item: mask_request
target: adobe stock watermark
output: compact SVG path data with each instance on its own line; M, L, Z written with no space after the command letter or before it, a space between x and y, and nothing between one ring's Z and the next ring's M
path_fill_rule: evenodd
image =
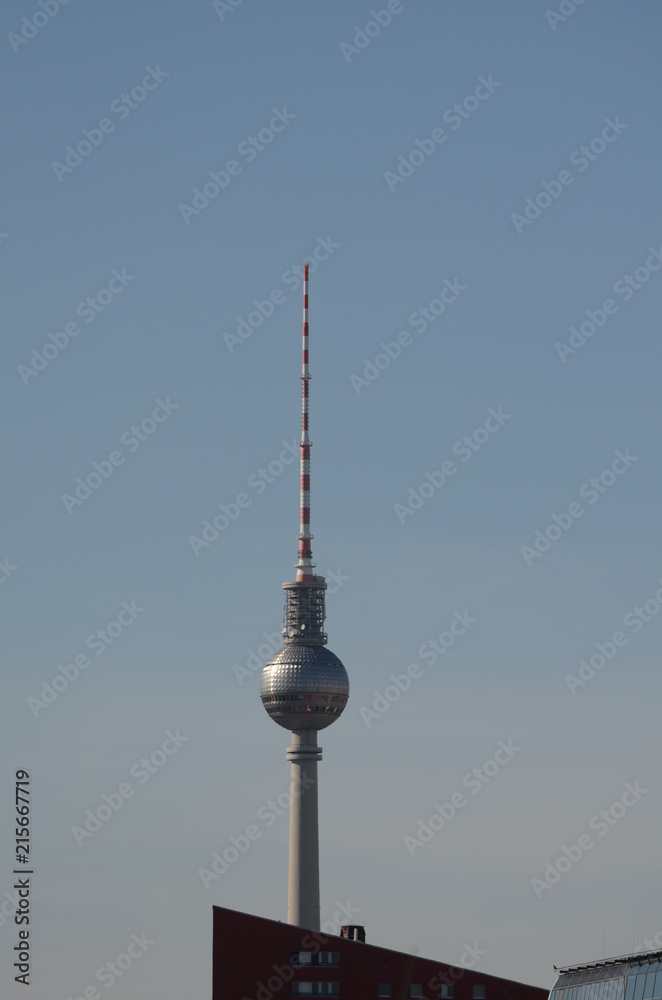
M586 318L577 325L569 327L570 334L567 344L563 342L556 342L555 349L562 364L566 364L568 357L576 354L597 331L603 329L611 317L619 312L619 304L615 299L605 298L600 307L585 310L584 314ZM662 243L657 248L651 245L648 249L648 255L645 261L631 273L626 273L614 283L612 291L623 303L627 303L649 281L653 274L662 268Z
M246 318L237 315L236 333L223 331L223 339L230 353L234 353L235 348L250 338L255 330L262 326L265 319L271 318L277 307L285 303L288 295L279 288L274 288L265 299L253 299L252 304L255 308L247 313ZM329 235L325 238L317 237L316 244L308 258L310 273L314 273L320 263L326 261L340 246ZM296 292L303 283L303 266L295 264L282 273L281 282L289 291Z
M649 938L645 939L641 942L633 949L633 953L638 953L643 951L662 950L662 931L658 931L653 938Z
M444 802L434 804L432 813L427 820L419 818L415 835L404 835L403 843L412 858L417 850L429 843L438 832L445 828L470 801L463 791L457 790ZM511 737L506 742L499 740L492 758L487 759L479 768L474 768L465 774L461 784L474 796L478 794L511 762L515 755L523 748L514 744Z
M12 886L13 892L6 888L2 895L0 905L0 928L2 928L8 918L14 918L23 911L25 911L25 904L27 901L24 894L20 896L21 885L17 883ZM12 924L18 923L15 919L11 919Z
M424 668L419 663L411 663L403 674L391 674L390 679L392 683L385 688L383 694L375 689L372 707L360 706L359 711L367 729L371 726L372 722L382 717L401 696L411 688L413 681L420 679L423 675ZM448 628L440 633L438 637L430 639L419 648L418 655L428 666L432 666L454 646L458 638L466 633L479 619L470 616L468 610L461 613L455 610Z
M453 988L455 984L463 979L467 970L475 968L489 953L487 949L481 947L477 941L470 945L465 943L459 959L459 967L453 966L447 969L442 969L429 980L427 987L430 991L436 992L442 1000L453 996Z
M95 975L95 979L104 985L104 989L109 989L130 970L135 961L139 960L146 952L148 948L157 942L148 938L145 931L139 935L134 933L130 937L126 950L118 955L114 960L107 962L98 968ZM101 1000L102 995L93 983L84 988L81 994L75 997L71 994L67 1000Z
M531 878L530 883L537 898L540 899L544 893L555 885L583 858L585 854L596 846L596 840L588 833L583 833L577 840L576 844L561 847L559 857L553 862L545 862L543 878ZM633 784L627 782L623 794L606 809L602 809L592 817L588 824L590 830L597 833L597 838L604 838L641 799L650 789L640 787L639 780Z
M245 491L240 491L230 503L219 503L220 514L216 514L211 520L204 519L200 536L188 535L188 542L195 556L199 557L201 550L209 548L229 528L230 524L237 521L243 511L252 505L254 498ZM282 441L283 447L277 457L268 462L266 466L259 468L248 477L246 484L257 496L262 495L275 480L281 477L287 466L291 465L299 455L299 444L295 438L292 442Z
M15 53L19 53L22 47L26 45L60 12L60 8L68 4L71 0L39 0L38 9L30 15L22 17L20 32L9 32L7 36L10 45Z
M559 25L565 22L571 15L575 13L577 7L583 4L586 0L562 0L558 10L545 10L545 16L547 21L553 31L556 31Z
M101 795L102 802L93 810L87 809L83 826L72 826L70 830L76 843L80 848L86 839L90 838L121 809L127 800L135 795L136 788L130 781L121 783L116 791ZM129 775L137 780L139 786L145 785L189 739L177 729L174 733L169 730L165 732L165 738L161 745L147 757L143 757L130 768Z
M101 118L97 127L83 129L81 133L82 137L75 146L69 145L65 148L64 162L52 161L51 166L58 181L62 183L65 177L70 174L103 143L107 136L115 131L117 123L126 120L146 99L149 93L159 88L164 80L169 77L171 73L161 70L157 63L156 69L149 65L141 82L133 87L128 93L124 92L110 104L110 112L115 116L116 121L108 117Z
M221 170L207 172L210 180L203 183L202 188L196 186L192 191L191 204L179 203L178 210L186 225L190 224L192 218L199 216L218 195L229 186L231 182L243 172L244 165L235 159L230 159ZM272 143L276 135L284 131L297 116L290 113L285 106L281 109L274 107L271 119L254 135L249 135L237 145L237 155L243 158L247 164L253 162L261 151Z
M42 681L40 697L27 697L27 705L35 718L52 704L77 680L81 673L90 667L93 662L86 651L81 651L71 658L70 662L58 665L57 672L50 682ZM145 610L133 600L129 602L123 601L115 618L88 636L85 642L85 648L100 657L125 633Z
M233 13L245 0L212 0L212 6L221 21L223 21L227 13Z
M331 943L326 935L338 936L344 923L354 923L356 917L361 911L359 907L353 907L349 898L346 903L337 902L335 912L332 920L322 923L320 931L304 933L299 946L300 950L312 956L317 955L323 948ZM296 971L306 968L303 964L290 962L272 966L273 975L269 976L266 981L261 980L256 982L252 992L255 1000L273 1000L292 980ZM242 1000L252 1000L245 996Z
M583 516L587 509L578 501L574 501L560 514L554 513L545 529L536 529L532 546L522 544L520 551L526 564L529 568L567 532L572 528L577 520ZM631 454L629 448L625 448L624 452L617 450L611 465L596 476L583 483L579 490L579 496L587 501L587 506L592 506L613 487L617 480L627 472L639 458Z
M267 641L258 645L256 650L250 649L246 650L246 658L245 665L233 664L232 669L235 676L242 687L247 679L262 671L263 667L274 654L283 648L283 638L280 631L271 633L263 632L263 638ZM351 577L342 573L340 566L334 571L328 569L324 575L330 583L327 588L327 595L334 595Z
M115 470L125 462L126 456L119 448L109 452L108 458L92 462L92 470L83 478L77 477L73 494L65 493L60 496L69 516L88 499L114 474ZM135 453L178 408L181 404L173 403L168 395L164 401L160 397L155 400L156 405L149 416L145 417L139 424L133 425L120 436L120 443L126 447L129 455Z
M261 838L265 830L273 826L279 818L289 812L292 800L291 789L280 793L275 799L270 799L257 810L256 818L258 822L249 824L241 834L228 836L228 844L220 852L214 852L211 861L211 869L200 867L198 873L204 888L208 889L210 884L221 877L243 856L247 853L252 845ZM301 797L314 783L307 773L299 768L299 781L296 797Z
M551 181L543 181L536 195L525 199L523 214L513 212L510 217L517 234L521 235L525 228L532 225L550 206L560 198L567 188L573 184L576 178L572 170L565 168ZM570 164L577 167L577 173L582 174L598 159L602 156L612 143L630 126L620 121L620 117L616 115L615 120L611 118L604 118L605 128L587 144L583 144L569 156Z
M579 669L576 676L572 674L565 674L565 681L571 694L576 695L578 687L584 687L610 662L615 658L619 650L627 645L630 637L622 630L616 630L609 639L594 644L595 652L579 660ZM631 635L636 635L662 611L662 577L658 581L659 586L655 593L645 601L642 606L636 606L623 617L623 625L630 631Z
M351 374L349 380L357 395L365 388L376 381L384 370L388 369L393 361L400 357L404 348L411 346L414 342L412 335L409 331L401 331L393 342L386 343L382 341L379 345L382 350L371 360L364 358L363 375ZM420 306L409 315L408 324L418 333L424 333L432 323L444 313L449 305L453 304L468 287L461 284L458 278L452 280L445 278L438 297L433 298L426 306Z
M457 474L459 466L450 458L445 458L436 470L423 472L424 479L417 488L410 487L406 504L394 503L394 512L401 524L423 507L426 502L445 486L449 479ZM489 407L487 419L470 433L457 440L451 450L452 454L458 457L462 463L467 463L504 425L513 415L504 412L501 405L495 410Z
M24 385L28 385L31 378L36 377L69 346L70 342L81 333L81 327L74 319L64 323L61 329L47 334L48 340L40 349L32 348L30 363L17 365L17 371ZM88 324L92 323L124 290L135 279L135 275L127 273L127 269L124 267L119 271L113 268L109 282L94 294L81 301L76 308L75 313Z
M423 139L415 139L413 147L408 154L400 154L394 171L385 171L383 175L389 190L393 193L398 185L402 184L431 157L435 154L439 147L447 142L449 135L445 129L438 125ZM494 80L491 73L487 78L479 75L477 87L460 102L456 102L442 114L441 119L454 132L460 129L465 123L484 103L490 99L502 83Z
M5 557L0 563L0 585L5 583L18 571L19 567L11 562L9 557Z

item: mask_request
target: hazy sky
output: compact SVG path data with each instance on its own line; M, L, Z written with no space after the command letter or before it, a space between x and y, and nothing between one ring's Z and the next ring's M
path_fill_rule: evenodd
M285 920L288 818L277 798L288 789L287 734L269 721L259 701L259 668L282 621L282 581L292 577L298 530L296 451L299 429L301 290L295 265L310 258L314 557L329 581L328 644L348 667L352 697L341 721L321 736L320 805L323 922L349 904L373 943L455 963L476 942L484 971L550 987L556 965L603 955L624 952L662 930L659 900L661 614L659 317L662 297L660 4L651 0L572 3L455 0L367 3L67 3L7 0L2 10L3 162L0 240L3 308L3 516L0 534L0 605L3 621L1 892L12 887L14 771L29 769L33 804L32 997L67 1000L94 985L120 1000L209 996L213 903ZM253 824L260 835L227 871L203 885L204 870ZM23 997L10 968L18 931L5 896L2 994ZM133 935L152 942L116 982L96 973L126 950Z

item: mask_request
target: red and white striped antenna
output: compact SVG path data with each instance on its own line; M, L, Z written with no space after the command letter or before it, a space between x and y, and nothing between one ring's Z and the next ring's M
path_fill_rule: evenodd
M302 434L300 448L300 525L298 559L296 566L296 582L315 582L314 565L312 558L310 523L310 453L311 443L309 437L309 383L310 379L309 366L308 280L309 264L303 264L303 321L302 344Z
M303 264L302 432L300 448L300 527L296 580L282 583L286 594L283 630L283 647L264 666L260 683L260 697L269 716L278 724L292 733L292 743L287 752L291 767L291 794L288 897L288 922L295 927L319 931L320 922L317 768L323 752L317 744L317 733L332 724L344 711L349 695L349 680L343 663L326 647L327 636L324 630L326 580L315 574L311 548L310 511L309 367L308 283L309 265Z

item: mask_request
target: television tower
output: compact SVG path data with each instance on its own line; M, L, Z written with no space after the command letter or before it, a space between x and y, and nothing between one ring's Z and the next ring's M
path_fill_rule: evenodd
M327 636L324 630L326 580L315 574L312 559L310 523L310 452L309 427L308 276L309 266L305 263L303 287L302 428L300 450L300 529L295 581L282 583L286 598L283 633L283 647L265 666L261 675L260 696L265 709L275 722L292 732L292 744L287 751L287 758L291 763L291 796L288 899L288 923L315 931L320 928L317 762L322 759L322 750L317 744L317 733L338 719L349 698L349 679L343 663L326 647Z

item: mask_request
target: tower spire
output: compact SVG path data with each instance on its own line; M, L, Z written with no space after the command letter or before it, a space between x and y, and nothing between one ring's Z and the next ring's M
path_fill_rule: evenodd
M345 708L349 694L349 680L343 663L326 647L327 637L324 631L326 580L315 574L312 559L310 525L310 447L308 417L309 392L308 345L308 264L304 264L303 292L302 415L299 550L295 580L283 584L286 598L282 649L272 657L262 670L260 696L266 711L275 722L292 733L292 743L286 754L291 766L291 796L288 901L288 923L318 931L320 923L317 768L323 752L317 744L317 733L337 720Z
M309 266L306 262L304 265L303 290L302 372L301 376L302 386L302 433L300 447L300 525L298 559L296 566L296 582L313 582L315 579L311 545L312 536L310 530L310 453L311 443L309 437L309 382L311 377L309 370L309 359L308 286Z

